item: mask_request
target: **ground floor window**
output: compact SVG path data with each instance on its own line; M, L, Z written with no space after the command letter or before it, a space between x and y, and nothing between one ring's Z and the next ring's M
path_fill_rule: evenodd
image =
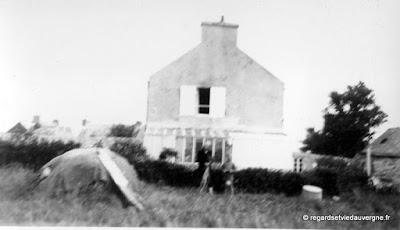
M294 171L297 172L301 172L303 169L303 159L301 158L294 158Z
M226 154L227 144L226 138L216 137L202 137L184 136L186 137L180 136L176 136L176 145L175 149L177 150L178 154L177 162L194 163L195 161L197 152L199 151L208 140L212 142L212 155L214 159L214 162L220 163L224 162Z

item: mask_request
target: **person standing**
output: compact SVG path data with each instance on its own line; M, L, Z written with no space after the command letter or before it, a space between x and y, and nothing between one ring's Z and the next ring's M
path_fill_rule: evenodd
M198 167L197 172L200 183L204 183L208 184L208 188L211 193L212 193L211 169L212 157L211 141L207 140L204 145L197 154L196 161L197 163L198 161ZM209 170L207 171L208 173L205 178L208 181L202 181L206 171L207 166Z

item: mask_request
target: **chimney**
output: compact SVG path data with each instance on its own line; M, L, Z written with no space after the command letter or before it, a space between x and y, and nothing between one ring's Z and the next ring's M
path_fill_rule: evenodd
M224 16L222 16L221 21L217 22L204 22L201 24L202 28L202 42L204 43L208 43L209 45L226 46L231 46L236 47L237 39L237 33L238 25L234 24L226 23L224 20Z
M32 123L36 124L40 123L40 116L39 115L35 115L34 117L33 115L33 119Z
M58 126L59 125L59 121L55 119L56 120L52 120L54 121L52 122L54 126Z

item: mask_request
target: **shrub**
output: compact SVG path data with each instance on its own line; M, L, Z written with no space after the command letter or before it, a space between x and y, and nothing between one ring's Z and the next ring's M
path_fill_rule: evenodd
M136 159L133 163L138 174L139 178L149 183L160 183L165 184L170 186L183 187L194 187L198 186L196 178L196 171L192 169L188 168L183 165L169 163L165 161L161 161L149 159L142 159L140 160Z
M235 188L241 191L249 193L264 193L268 192L279 193L284 193L287 195L295 195L300 194L302 187L304 183L303 180L298 173L290 172L286 172L275 170L262 169L254 168L250 168L235 172Z
M301 176L306 184L314 185L322 188L324 195L329 196L337 195L345 193L352 192L356 188L366 188L368 184L368 177L361 167L360 168L354 165L344 165L342 160L336 160L328 159L330 160L325 160L323 164L318 164L317 168L311 171L302 172Z
M67 143L63 143L62 141L49 142L45 141L38 142L37 140L34 140L30 142L13 143L5 141L0 141L0 165L6 165L14 163L20 163L25 167L30 168L36 170L52 159L72 149L80 147L80 144L71 141Z
M114 142L110 148L113 151L124 157L132 164L136 158L147 158L146 150L143 146L141 142L132 142L132 140L124 141L126 140L116 140L118 141Z
M176 158L178 154L179 153L175 150L170 148L164 148L162 152L160 153L159 158L161 160L167 160L167 159L172 157Z
M315 170L309 171L302 173L302 177L305 183L308 184L317 186L323 189L323 194L327 196L339 195L339 191L337 185L338 172L336 170L328 168L316 168Z
M347 161L342 158L337 158L330 156L325 156L318 159L317 160L317 167L320 168L327 168L336 170L340 170L343 169L348 165Z
M349 165L349 166L345 168L339 173L337 182L338 188L341 193L352 192L353 189L358 188L363 188L363 189L367 188L368 184L368 176L365 171L361 168L354 165Z
M235 190L248 193L264 193L269 192L280 193L284 193L287 195L295 195L300 194L302 187L304 183L302 178L299 174L292 172L275 171L266 169L244 169L234 173L235 178L234 182ZM183 165L170 163L169 162L149 159L139 160L135 159L133 163L138 174L139 178L149 183L161 183L169 186L184 187L198 187L200 183L201 175L198 175L197 170ZM224 184L223 173L221 169L212 167L212 180L215 192L221 192L224 188Z
M122 125L124 124L113 125L110 131L109 137L136 137L139 131L139 126L142 124L138 122L138 123L135 124L130 126Z

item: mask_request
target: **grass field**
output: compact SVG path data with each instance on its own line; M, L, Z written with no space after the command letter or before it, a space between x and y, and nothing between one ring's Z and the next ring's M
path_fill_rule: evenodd
M118 226L145 227L149 226L160 227L223 227L274 228L318 228L399 229L400 198L396 196L369 194L344 197L338 202L328 199L318 202L306 202L297 197L287 197L283 195L269 194L236 194L232 199L227 195L217 194L219 195L200 194L196 189L181 189L163 186L144 184L141 193L146 202L147 211L138 213L133 209L123 209L118 201L113 197L96 194L79 198L66 197L62 198L52 198L43 196L34 190L32 182L34 175L32 171L16 166L0 168L0 225L59 226ZM390 215L390 221L305 221L301 218L305 215Z

